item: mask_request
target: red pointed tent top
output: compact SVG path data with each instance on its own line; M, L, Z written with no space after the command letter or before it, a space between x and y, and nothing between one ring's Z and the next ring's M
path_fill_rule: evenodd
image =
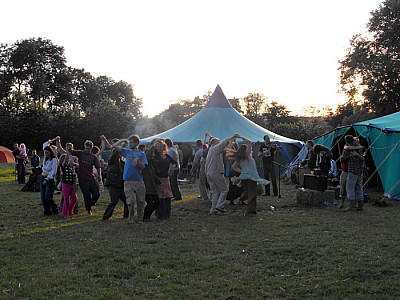
M232 108L232 107L226 98L220 86L218 84L206 105L205 108L210 108L214 107L223 108Z

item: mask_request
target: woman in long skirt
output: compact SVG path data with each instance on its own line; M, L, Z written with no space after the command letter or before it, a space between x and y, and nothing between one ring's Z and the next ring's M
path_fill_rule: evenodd
M166 219L170 218L171 214L171 199L173 196L171 189L168 173L171 164L178 165L177 161L167 154L168 150L168 147L164 141L160 139L155 144L155 155L156 169L155 167L157 177L159 177L161 181L161 184L156 186L159 199L160 199L160 203L156 210L155 215L160 219Z
M250 215L256 214L257 184L267 185L269 181L261 178L258 173L255 161L252 155L252 145L251 141L244 137L238 137L244 140L247 145L241 145L237 151L233 150L227 152L227 157L236 161L232 164L232 169L240 173L240 176L232 177L231 180L236 185L245 187L245 190L247 190L248 197L247 210L247 214Z

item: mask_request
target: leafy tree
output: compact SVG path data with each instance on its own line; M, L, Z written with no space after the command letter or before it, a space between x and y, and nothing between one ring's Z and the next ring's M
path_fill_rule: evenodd
M266 98L263 94L257 93L248 93L250 94L242 99L246 117L258 124L262 124L262 115L265 113L267 105L267 96Z
M329 116L328 121L332 128L340 126L344 126L363 121L373 118L378 115L374 114L376 113L371 112L366 108L362 105L354 101L350 100L344 104L337 107L336 112Z
M125 132L134 128L135 123L141 116L142 99L134 96L132 85L123 81L115 82L112 78L105 76L95 77L85 70L67 67L64 55L64 48L53 44L49 39L31 39L18 41L11 45L4 44L0 45L0 135L2 144L10 144L14 141L25 141L29 147L40 147L42 142L51 136L62 135L64 139L74 142L83 143L87 138L98 139L101 133L110 136L120 136Z
M110 101L106 101L100 105L93 108L88 109L84 118L81 118L79 124L81 132L80 136L93 141L97 143L101 134L110 137L120 137L127 131L131 128L134 129L134 125L131 118L127 115L121 112L119 108L114 104ZM83 140L79 141L83 143Z
M379 115L389 114L400 110L400 6L400 0L386 0L380 5L378 9L372 12L370 20L367 26L369 32L369 36L365 37L359 34L355 35L350 42L350 48L346 56L340 61L341 81L342 90L347 94L350 100L355 100L358 95L362 95L365 100L364 104L367 109L371 109Z
M33 103L35 108L45 105L50 108L59 103L69 96L69 92L63 89L65 81L69 79L66 75L66 60L64 54L64 48L53 44L50 40L38 38L18 41L14 44L10 46L3 46L2 51L3 53L0 67L2 80L6 86L1 87L1 91L11 90L15 90L19 92L24 92L28 100Z
M142 133L144 138L164 131L174 127L184 122L193 116L197 113L204 108L210 97L211 93L209 90L206 94L201 97L197 96L192 100L180 100L175 103L172 103L168 108L157 115L150 120L147 118L139 120L137 124L137 128L138 132Z
M241 114L243 114L242 106L241 103L241 99L239 98L235 98L235 97L231 99L228 99L229 102L233 108Z
M289 112L286 107L286 106L278 104L276 101L272 101L266 108L266 112L262 115L264 119L264 122L265 126L270 126L274 124L281 123L285 123L289 117L290 110Z

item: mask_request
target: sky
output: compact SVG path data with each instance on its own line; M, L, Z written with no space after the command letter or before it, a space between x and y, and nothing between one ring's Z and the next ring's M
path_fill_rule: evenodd
M340 0L332 1L310 0L287 0L283 1L261 0L204 0L200 1L182 0L115 0L111 1L73 0L66 1L28 0L11 1L0 0L2 11L2 25L0 29L0 43L11 44L19 40L31 38L48 38L56 45L64 47L68 66L83 69L95 76L107 75L117 81L123 80L133 85L134 94L143 100L142 114L152 117L180 99L193 99L215 89L219 83L227 98L242 98L251 93L261 93L271 101L284 105L294 115L303 115L304 107L313 106L317 108L330 107L335 110L338 105L346 102L346 97L340 93L338 61L346 55L351 37L358 33L365 33L371 10L377 10L382 0Z

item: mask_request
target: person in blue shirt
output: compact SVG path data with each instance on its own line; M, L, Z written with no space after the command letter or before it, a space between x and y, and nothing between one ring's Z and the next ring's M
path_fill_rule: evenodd
M142 175L142 171L148 163L145 153L139 150L140 138L136 135L132 135L127 139L122 139L112 145L113 148L120 153L125 159L125 163L123 175L124 185L124 189L126 197L126 202L128 206L129 212L128 222L132 223L134 219L134 205L136 201L137 213L136 223L144 222L143 221L145 198L145 186ZM129 148L123 148L121 145L128 140Z

